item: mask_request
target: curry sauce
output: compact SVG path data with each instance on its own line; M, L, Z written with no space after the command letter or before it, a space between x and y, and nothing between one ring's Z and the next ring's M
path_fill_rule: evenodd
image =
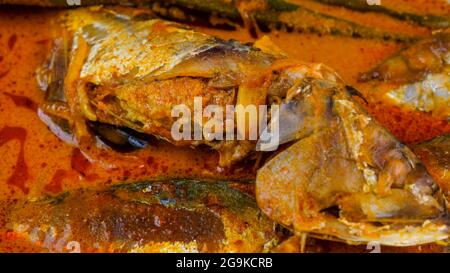
M209 180L249 180L255 178L255 161L244 162L229 168L219 167L219 155L206 146L195 150L188 147L178 147L160 140L150 142L150 148L139 151L139 157L146 159L145 163L131 168L110 168L99 163L89 161L79 149L59 139L38 116L39 108L45 100L45 93L41 91L36 80L36 70L48 57L54 38L60 36L60 27L56 21L59 11L35 8L2 7L0 11L0 178L2 182L0 189L0 204L13 203L19 199L28 198L32 199L45 195L57 195L67 191L89 187L102 189L120 182L150 179L194 177ZM358 82L359 73L368 70L403 47L401 43L384 41L302 33L274 31L266 35L292 59L304 62L323 63L335 69L344 81L357 88L363 96L372 98L367 103L361 102L369 112L398 138L407 144L417 143L445 133L450 133L450 121L438 120L427 114L403 109L371 94L365 84ZM327 6L308 1L295 1L326 13L354 20L364 25L373 26L386 30L421 35L430 35L428 29L375 13L360 13L336 7ZM450 11L444 1L418 1L396 0L389 4L394 7L401 6L408 10L447 15ZM246 29L224 30L195 25L195 30L226 39L234 39L244 42L257 41ZM35 246L19 238L8 230L2 230L0 238L0 251L36 251ZM423 247L423 251L443 251L439 246ZM0 207L0 227L6 213ZM316 242L311 248L321 252L320 242ZM110 198L100 198L94 202L110 202ZM322 248L332 249L327 242ZM414 251L421 251L421 248L410 248Z

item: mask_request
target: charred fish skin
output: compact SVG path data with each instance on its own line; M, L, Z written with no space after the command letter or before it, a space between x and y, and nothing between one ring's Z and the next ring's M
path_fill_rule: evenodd
M377 12L384 13L397 19L410 21L426 27L437 29L444 29L450 27L450 16L427 15L423 15L404 12L400 12L383 6L384 5L369 5L368 0L313 0L315 1L326 4L341 6L359 11L366 12Z
M395 104L419 111L430 113L435 116L444 120L449 120L450 116L450 32L443 32L437 34L431 38L422 40L399 52L387 59L370 71L360 75L360 82L369 82L374 92L382 94L387 99Z
M47 197L39 200L18 202L10 207L6 222L6 227L46 251L55 252L67 252L67 244L76 245L80 252L261 252L268 251L279 239L276 225L260 212L253 198L237 189L234 189L231 182L167 181L157 182L153 181L119 185L105 191L89 190L77 190L54 197Z
M362 109L347 92L344 84L327 69L316 67L307 70L316 72L307 77L294 78L307 69L301 67L296 67L285 70L287 78L291 77L291 83L287 85L288 90L280 111L296 112L295 126L285 126L290 128L294 127L296 131L280 129L280 137L294 140L292 145L268 161L258 170L256 182L256 196L259 207L273 220L290 229L298 235L305 233L321 238L343 241L352 244L360 244L375 241L383 245L398 246L411 246L446 240L449 234L445 199L438 187L423 165L410 149L397 140ZM293 119L284 119L283 123L289 123ZM280 119L286 114L280 113ZM295 85L296 80L301 82Z
M238 21L250 28L252 34L256 35L257 29L273 30L278 29L284 29L288 31L294 31L312 33L316 33L320 35L337 35L357 38L386 40L398 42L410 42L416 40L420 37L389 32L371 28L357 23L321 13L303 6L282 0L246 0L242 1L212 0L205 1L201 0L168 0L120 0L114 1L94 0L77 2L73 1L59 0L36 1L30 0L1 0L0 4L36 5L50 7L85 6L99 4L118 4L142 6L150 6L158 15L171 20L188 21L205 21L205 16L220 16L229 20L228 25L232 27ZM210 20L210 24L218 26L216 20ZM196 13L201 13L201 16L195 16Z
M440 136L432 140L421 143L413 146L413 150L424 163L427 169L432 176L439 185L439 186L448 199L450 195L450 135L446 135Z

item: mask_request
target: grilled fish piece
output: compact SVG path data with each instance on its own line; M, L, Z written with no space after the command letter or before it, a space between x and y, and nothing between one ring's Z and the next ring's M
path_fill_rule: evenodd
M450 197L450 135L444 135L431 140L414 146L413 150L424 163L427 169L442 190L446 197Z
M370 28L360 24L340 18L321 13L298 4L280 0L246 0L242 1L212 0L207 1L197 0L172 0L166 1L154 0L158 8L154 10L158 13L163 15L175 20L179 19L176 15L172 16L164 7L168 7L169 11L171 7L179 7L187 10L186 14L190 14L196 11L200 11L209 14L219 15L234 22L242 19L248 27L252 27L269 30L278 29L319 34L324 35L335 35L346 36L356 38L377 39L407 42L415 40L419 37L383 31L378 29ZM189 17L184 15L182 18Z
M361 75L360 80L363 82L369 82L369 88L374 95L381 95L387 100L397 105L402 106L419 111L429 113L438 118L444 120L449 120L450 116L450 32L443 32L435 35L434 37L420 41L403 50L389 58L370 71Z
M194 181L153 181L119 185L107 190L77 190L57 196L19 202L9 206L6 221L6 227L16 233L18 237L29 241L44 251L57 252L66 252L76 250L83 252L265 252L277 243L280 234L275 224L262 214L252 197L233 186L237 186L230 182L219 182L215 183Z
M442 28L446 28L450 27L450 16L442 16L429 14L425 15L418 14L405 12L401 12L385 6L384 7L382 2L381 5L370 5L368 0L313 0L315 1L327 4L342 6L359 11L366 12L378 12L383 13L398 19L410 21L418 24L424 26L437 29Z
M296 140L292 145L272 158L258 170L256 184L256 195L259 206L270 218L300 235L306 233L316 237L342 241L352 244L364 243L375 241L383 245L400 246L418 245L447 239L449 234L445 200L438 186L412 151L397 140L362 109L346 91L346 86L328 69L320 67L308 70L317 72L307 77L294 77L305 72L305 68L293 67L283 72L288 91L281 107L280 120L284 123L294 122L280 129L280 141L287 137ZM284 119L289 115L296 119Z
M0 4L36 5L50 7L70 7L100 4L119 4L151 7L160 16L173 20L192 22L206 22L216 26L223 24L233 28L237 22L250 28L252 34L257 35L257 29L265 29L269 30L280 29L303 32L316 33L322 35L339 35L358 38L390 40L401 42L409 42L420 38L415 36L389 32L367 27L351 21L321 13L303 6L282 0L207 0L123 0L90 0L84 1L68 0L46 0L42 1L24 0L0 0ZM210 16L211 20L204 20Z

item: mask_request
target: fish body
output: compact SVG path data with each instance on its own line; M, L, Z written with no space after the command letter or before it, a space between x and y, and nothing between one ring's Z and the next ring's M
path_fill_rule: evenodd
M233 187L232 182L219 182L215 183L194 181L152 181L118 185L106 190L83 189L71 191L60 195L18 202L8 207L6 227L23 240L31 243L45 252L70 252L76 250L80 252L261 252L268 251L280 238L275 224L262 214L251 196Z

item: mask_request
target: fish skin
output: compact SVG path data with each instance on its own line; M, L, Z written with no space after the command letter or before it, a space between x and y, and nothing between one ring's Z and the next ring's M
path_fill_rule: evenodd
M384 99L392 102L397 105L422 112L429 113L437 118L444 120L450 120L450 32L443 32L437 34L431 38L420 41L396 53L382 62L370 71L360 75L360 81L369 83L368 90L375 95L382 95Z
M244 25L251 29L252 33L261 26L272 30L277 29L293 30L301 32L315 33L321 35L335 35L356 38L387 40L397 42L410 42L421 38L416 36L390 32L372 28L351 21L321 13L303 6L282 0L246 0L242 1L212 0L205 1L201 0L118 0L111 1L101 0L89 0L78 3L74 0L70 6L66 0L48 0L44 1L26 0L0 0L0 4L36 5L47 7L69 7L84 6L104 4L118 4L153 7L154 11L161 16L172 20L191 21L195 17L195 13L201 12L207 15L218 14L226 18L234 23L238 21L244 21ZM177 8L177 12L169 12L173 6ZM198 20L205 21L202 15ZM155 4L159 5L156 9Z
M198 0L191 1L181 0L162 1L158 0L153 2L172 5L178 7L186 8L189 10L199 10L208 13L217 13L231 20L236 20L243 19L245 24L250 27L260 25L270 29L274 29L278 28L322 35L333 35L350 37L355 38L389 40L399 42L410 42L419 38L415 36L397 33L387 32L377 29L367 27L351 21L318 12L298 4L279 0L241 1L233 1L215 0L209 1L205 6L204 1ZM171 18L176 20L178 18Z
M9 206L5 226L17 235L39 247L45 252L68 252L67 244L76 244L81 252L261 252L268 251L279 239L279 234L274 223L261 213L252 197L234 188L232 182L206 182L182 180L178 181L154 181L136 182L118 185L106 190L86 189L75 190L56 196L50 196L33 200L23 200Z
M195 76L204 79L213 79L218 74L210 72L217 68L221 75L232 75L215 81L213 86L266 87L268 101L281 101L280 125L283 143L291 146L268 161L259 169L256 184L256 195L259 207L274 221L290 228L296 233L311 233L322 236L335 238L352 243L362 243L381 237L381 244L398 246L415 245L444 240L448 237L448 227L445 221L445 202L441 197L438 187L414 154L397 140L362 109L352 97L353 93L334 71L321 64L305 64L277 58L266 52L235 42L218 42L218 50L201 52L205 58L200 58L202 65L198 65L198 56L185 59L163 71L150 69L136 78L134 73L125 73L119 78L97 76L110 72L99 69L104 63L110 65L108 60L84 69L86 57L101 52L102 47L94 48L98 43L88 44L93 40L91 36L82 34L89 25L116 20L129 26L128 18L114 13L104 13L101 9L97 13L75 10L73 14L86 15L69 17L75 21L67 23L79 39L72 50L72 63L79 68L69 67L66 94L70 105L70 99L79 95L75 86L93 87L82 85L95 78L94 88L88 91L116 91L121 84L127 87L139 82L149 86L159 81L171 81L172 87L176 84L173 78ZM169 28L176 33L189 31L158 20L161 24L157 29L162 38ZM326 211L336 205L341 209L342 215L338 217ZM81 77L70 72L89 71ZM107 41L107 35L99 35L100 41ZM380 227L372 222L389 223ZM103 60L101 54L91 60ZM83 112L76 109L71 112L76 115ZM180 60L169 54L169 60ZM101 117L94 110L94 117ZM220 57L220 62L216 62L216 57ZM199 34L201 39L206 37Z

